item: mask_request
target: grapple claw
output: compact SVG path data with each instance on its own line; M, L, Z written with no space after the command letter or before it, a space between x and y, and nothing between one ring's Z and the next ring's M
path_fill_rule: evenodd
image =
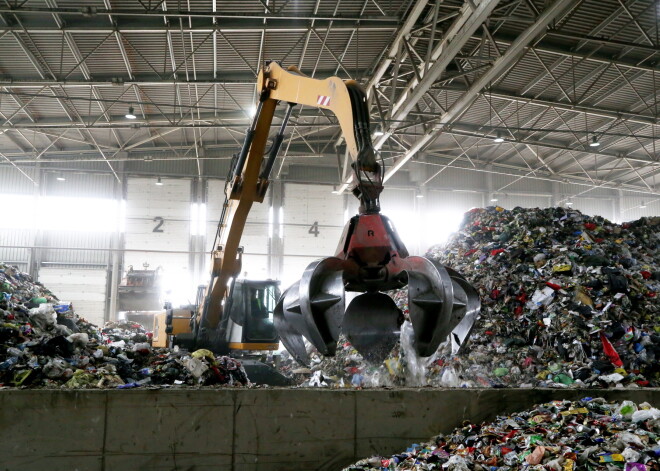
M452 316L454 299L453 286L451 279L443 267L439 270L427 259L420 257L409 257L405 259L408 276L408 299L409 311L414 333L414 345L418 354L425 357L433 354L451 331L455 320Z
M306 269L300 282L299 295L301 310L306 328L304 334L313 345L318 349L321 354L331 356L335 354L345 307L344 288L342 277L343 261L333 257L313 261Z
M402 314L394 302L392 298L382 293L366 293L358 296L353 299L346 310L342 328L349 341L362 356L369 362L380 363L385 360L399 338L400 328L403 318Z
M454 297L460 301L463 307L458 309L456 313L461 320L452 331L451 337L452 345L452 353L457 354L463 351L467 339L471 333L476 322L481 307L481 303L479 295L475 288L461 275L454 270L448 267L444 267L451 278L454 285Z
M403 315L390 297L379 292L403 287L408 283L409 311L414 333L413 342L418 356L431 356L450 334L454 351L460 351L470 333L480 307L479 297L474 289L457 273L422 257L410 256L387 217L376 213L354 216L347 226L335 256L315 261L307 267L301 281L285 292L282 313L276 325L287 348L291 345L295 357L301 357L302 334L324 355L334 355L340 330L366 360L382 362L397 342ZM365 293L355 297L345 312L344 290ZM283 323L293 321L296 325L290 328Z
M273 318L275 327L284 346L297 362L305 366L309 366L309 356L306 349L302 333L305 328L304 320L300 309L299 296L299 281L283 292L274 310Z

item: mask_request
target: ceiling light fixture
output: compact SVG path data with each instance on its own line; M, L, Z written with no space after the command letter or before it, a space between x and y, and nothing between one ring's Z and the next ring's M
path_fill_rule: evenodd
M137 118L137 117L134 113L134 108L131 106L130 105L128 112L125 116L127 119L131 119L132 120Z
M421 190L417 190L416 194L416 198L424 198L424 195Z
M490 199L490 202L497 202L498 200L498 199L494 197Z
M592 138L592 142L589 143L589 146L592 147L596 147L600 146L600 143L595 135Z
M500 143L504 141L504 140L501 136L501 135L500 131L497 131L496 135L496 139L495 137L494 142Z
M334 185L332 190L331 193L338 196L339 192L336 185Z
M161 177L158 177L156 182L155 185L159 186L163 186L164 184L161 179Z
M646 208L647 207L644 202L645 201L642 201L640 207L642 209Z
M382 129L381 125L377 125L375 129L374 134L375 137L379 137L384 135L383 129Z
M57 181L62 181L60 182L66 181L66 177L65 179L64 175L58 175L56 178Z
M566 204L566 206L572 206L573 204L573 202L569 201L567 201Z

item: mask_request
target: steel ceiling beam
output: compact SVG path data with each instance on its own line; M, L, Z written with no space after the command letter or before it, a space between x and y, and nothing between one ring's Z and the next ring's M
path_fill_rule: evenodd
M624 156L616 154L600 151L587 146L583 148L571 147L556 142L550 142L545 140L539 141L528 139L521 139L505 138L505 142L512 144L524 144L542 148L573 152L580 152L592 155L597 155L607 157L618 160L628 160L650 166L660 166L660 160L653 160L647 157L635 156L628 154ZM466 137L485 139L491 139L491 137L485 134L466 130L452 129L442 131L443 133L459 135ZM467 126L460 126L467 129ZM560 171L564 169L554 169Z
M494 62L492 67L477 79L467 91L453 103L431 130L412 144L407 152L397 159L393 165L385 172L384 181L388 180L419 151L435 139L442 131L443 127L462 116L470 107L478 97L482 90L512 67L525 54L527 46L536 40L556 18L561 17L571 8L575 6L575 2L568 0L556 0L548 6L532 25L520 34L509 48Z
M8 86L16 88L39 87L46 85L56 85L69 88L74 87L118 87L132 85L155 87L178 85L195 85L204 86L227 85L248 85L254 87L255 81L254 72L218 72L215 78L211 72L197 72L197 78L185 79L161 78L153 74L136 74L133 79L117 76L111 76L95 73L93 78L89 80L71 79L61 80L48 78L40 79L33 77L10 77L4 76L0 78L0 86ZM322 77L336 76L335 69L318 69L316 75ZM354 72L360 76L364 76L368 73L368 69L359 69Z
M398 123L406 119L407 115L421 99L446 69L447 65L452 61L472 35L488 17L500 0L483 0L475 7L467 1L463 6L459 15L454 21L438 45L434 47L430 55L429 62L422 63L416 74L412 77L399 97L391 106L388 115L391 120L390 127L374 144L375 149L380 149L395 131Z
M381 79L396 57L396 52L400 47L405 37L409 35L412 29L428 3L428 0L417 0L415 4L411 7L410 12L406 17L404 23L400 26L394 39L389 46L386 55L376 68L366 86L366 91L369 97L371 94L371 90Z
M535 170L539 175L534 175L525 168L504 164L497 164L494 166L504 170L494 169L490 170L486 168L475 168L459 165L420 161L419 164L451 168L467 171L482 173L489 173L533 180L547 181L565 184L575 184L589 187L592 189L598 188L611 189L623 189L633 192L647 194L660 194L656 192L649 193L647 188L636 185L628 185L611 182L598 182L594 183L586 177L582 177L571 175L550 175L542 169ZM455 159L455 156L439 154L436 153L435 156L450 160ZM462 157L459 161L465 161L466 157Z
M657 117L614 109L582 105L572 105L555 101L517 95L496 89L492 91L481 95L512 102L516 102L568 111L613 119L623 119L632 123L647 125L658 125L660 122ZM162 114L148 114L144 116L144 120L128 121L121 115L112 115L107 127L128 128L139 126L143 123L154 124L173 125L170 121L164 118ZM201 121L212 121L223 120L238 121L247 124L248 120L243 111L215 110L211 111L209 107L209 112L201 113L197 119ZM14 120L14 128L27 128L64 127L68 125L74 127L80 125L74 122L53 118L43 118L29 122L25 122ZM299 116L304 117L315 117L319 115L318 111L314 109L305 109ZM466 91L466 87L452 86L449 90L460 91ZM4 93L20 98L21 94L9 91ZM117 102L129 104L136 102L133 100L121 100ZM418 121L411 120L410 125L422 124ZM179 125L185 127L188 123L184 120ZM43 98L56 98L44 94ZM208 107L201 106L196 109L203 110ZM431 124L441 118L434 121L426 121ZM172 104L161 104L166 107ZM88 101L87 97L80 100ZM88 127L97 127L95 124ZM148 100L143 104L149 104Z
M517 95L500 91L494 91L488 95L496 98L514 102L527 103L529 104L582 113L586 113L593 116L598 116L613 119L624 119L631 122L648 125L658 125L660 122L657 117L619 110L582 105L573 105L561 102Z
M130 8L105 8L91 7L73 8L61 7L53 8L15 7L0 6L0 13L9 13L13 14L50 16L54 14L75 16L83 18L87 21L91 18L98 16L109 15L116 17L139 18L180 18L235 19L239 20L247 19L293 21L300 20L308 21L315 20L323 20L354 23L383 23L400 20L395 16L361 16L339 15L335 16L319 15L294 15L279 13L256 13L242 12L238 13L214 12L199 10L165 10L153 9L146 11Z
M319 15L296 15L277 13L267 13L259 14L244 12L213 12L197 10L171 10L163 11L156 9L145 11L137 9L125 9L117 8L109 9L93 7L74 8L60 7L54 8L14 7L0 6L0 13L9 13L13 14L50 16L54 14L64 14L82 18L86 21L97 16L110 15L117 17L126 17L131 19L148 17L155 18L183 18L228 19L243 20L247 19L291 21L301 20L305 21L320 20L355 23L385 23L395 21L399 22L399 17L389 16L361 16L339 15L335 16Z
M607 28L611 24L618 19L623 11L623 8L618 8L605 19L590 31L588 35L596 35ZM605 70L612 63L607 61L609 58L605 58L601 65L585 76L581 77L579 81L571 88L575 89L579 87L578 83L584 83L592 77L589 76L597 74ZM526 93L546 77L548 73L542 72L527 84L522 94ZM561 54L559 58L550 66L550 70L553 70L561 65L568 58L574 58L574 55L569 56ZM593 57L602 46L601 44L588 53L583 55L579 60L593 60ZM578 51L589 43L585 41L580 41L571 52ZM632 5L638 0L633 0L629 3ZM576 67L572 62L571 67Z
M67 25L63 30L77 35L96 34L110 34L117 31L123 34L162 34L168 31L173 32L196 33L209 34L213 32L224 33L234 33L238 32L249 33L274 32L295 32L306 33L310 27L308 21L276 24L269 23L265 25L260 22L263 20L253 20L254 23L226 21L214 26L207 24L194 24L180 28L176 28L160 24L152 25L148 22L141 24L118 24L116 28L108 27L106 23L96 25L87 23L78 25ZM353 31L359 28L360 32L381 32L394 31L398 29L399 21L393 21L388 23L376 24L357 24L353 25L341 24L332 26L332 30L342 32ZM37 26L28 24L27 33L37 33L60 32L61 30L47 24ZM318 20L314 27L317 32L325 32L329 27L330 21L324 20ZM24 30L20 27L0 25L0 33L5 33Z

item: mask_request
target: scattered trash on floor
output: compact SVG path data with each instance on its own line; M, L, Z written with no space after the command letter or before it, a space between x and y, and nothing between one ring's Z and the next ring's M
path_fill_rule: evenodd
M376 456L361 460L343 471L353 471L369 469L390 470L446 470L450 471L533 470L567 471L590 470L650 471L660 469L660 444L657 439L660 428L660 411L647 403L638 404L628 401L609 403L601 398L585 398L579 401L556 401L536 406L529 410L499 417L494 422L478 424L467 422L450 433L438 435L429 442L411 445L403 452L390 456Z
M70 305L61 303L49 290L32 280L30 276L8 265L0 263L0 386L9 387L116 388L178 385L199 386L219 385L246 386L250 384L240 361L224 356L217 356L207 350L197 350L191 354L179 349L153 349L150 343L150 336L141 325L128 322L110 322L102 330L78 316Z

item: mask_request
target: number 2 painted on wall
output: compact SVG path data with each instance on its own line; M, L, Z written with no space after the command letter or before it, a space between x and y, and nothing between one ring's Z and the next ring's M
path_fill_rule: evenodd
M160 228L163 226L164 222L164 218L160 217L154 217L153 222L157 222L157 224L152 231L152 232L157 233L161 233L165 232Z

